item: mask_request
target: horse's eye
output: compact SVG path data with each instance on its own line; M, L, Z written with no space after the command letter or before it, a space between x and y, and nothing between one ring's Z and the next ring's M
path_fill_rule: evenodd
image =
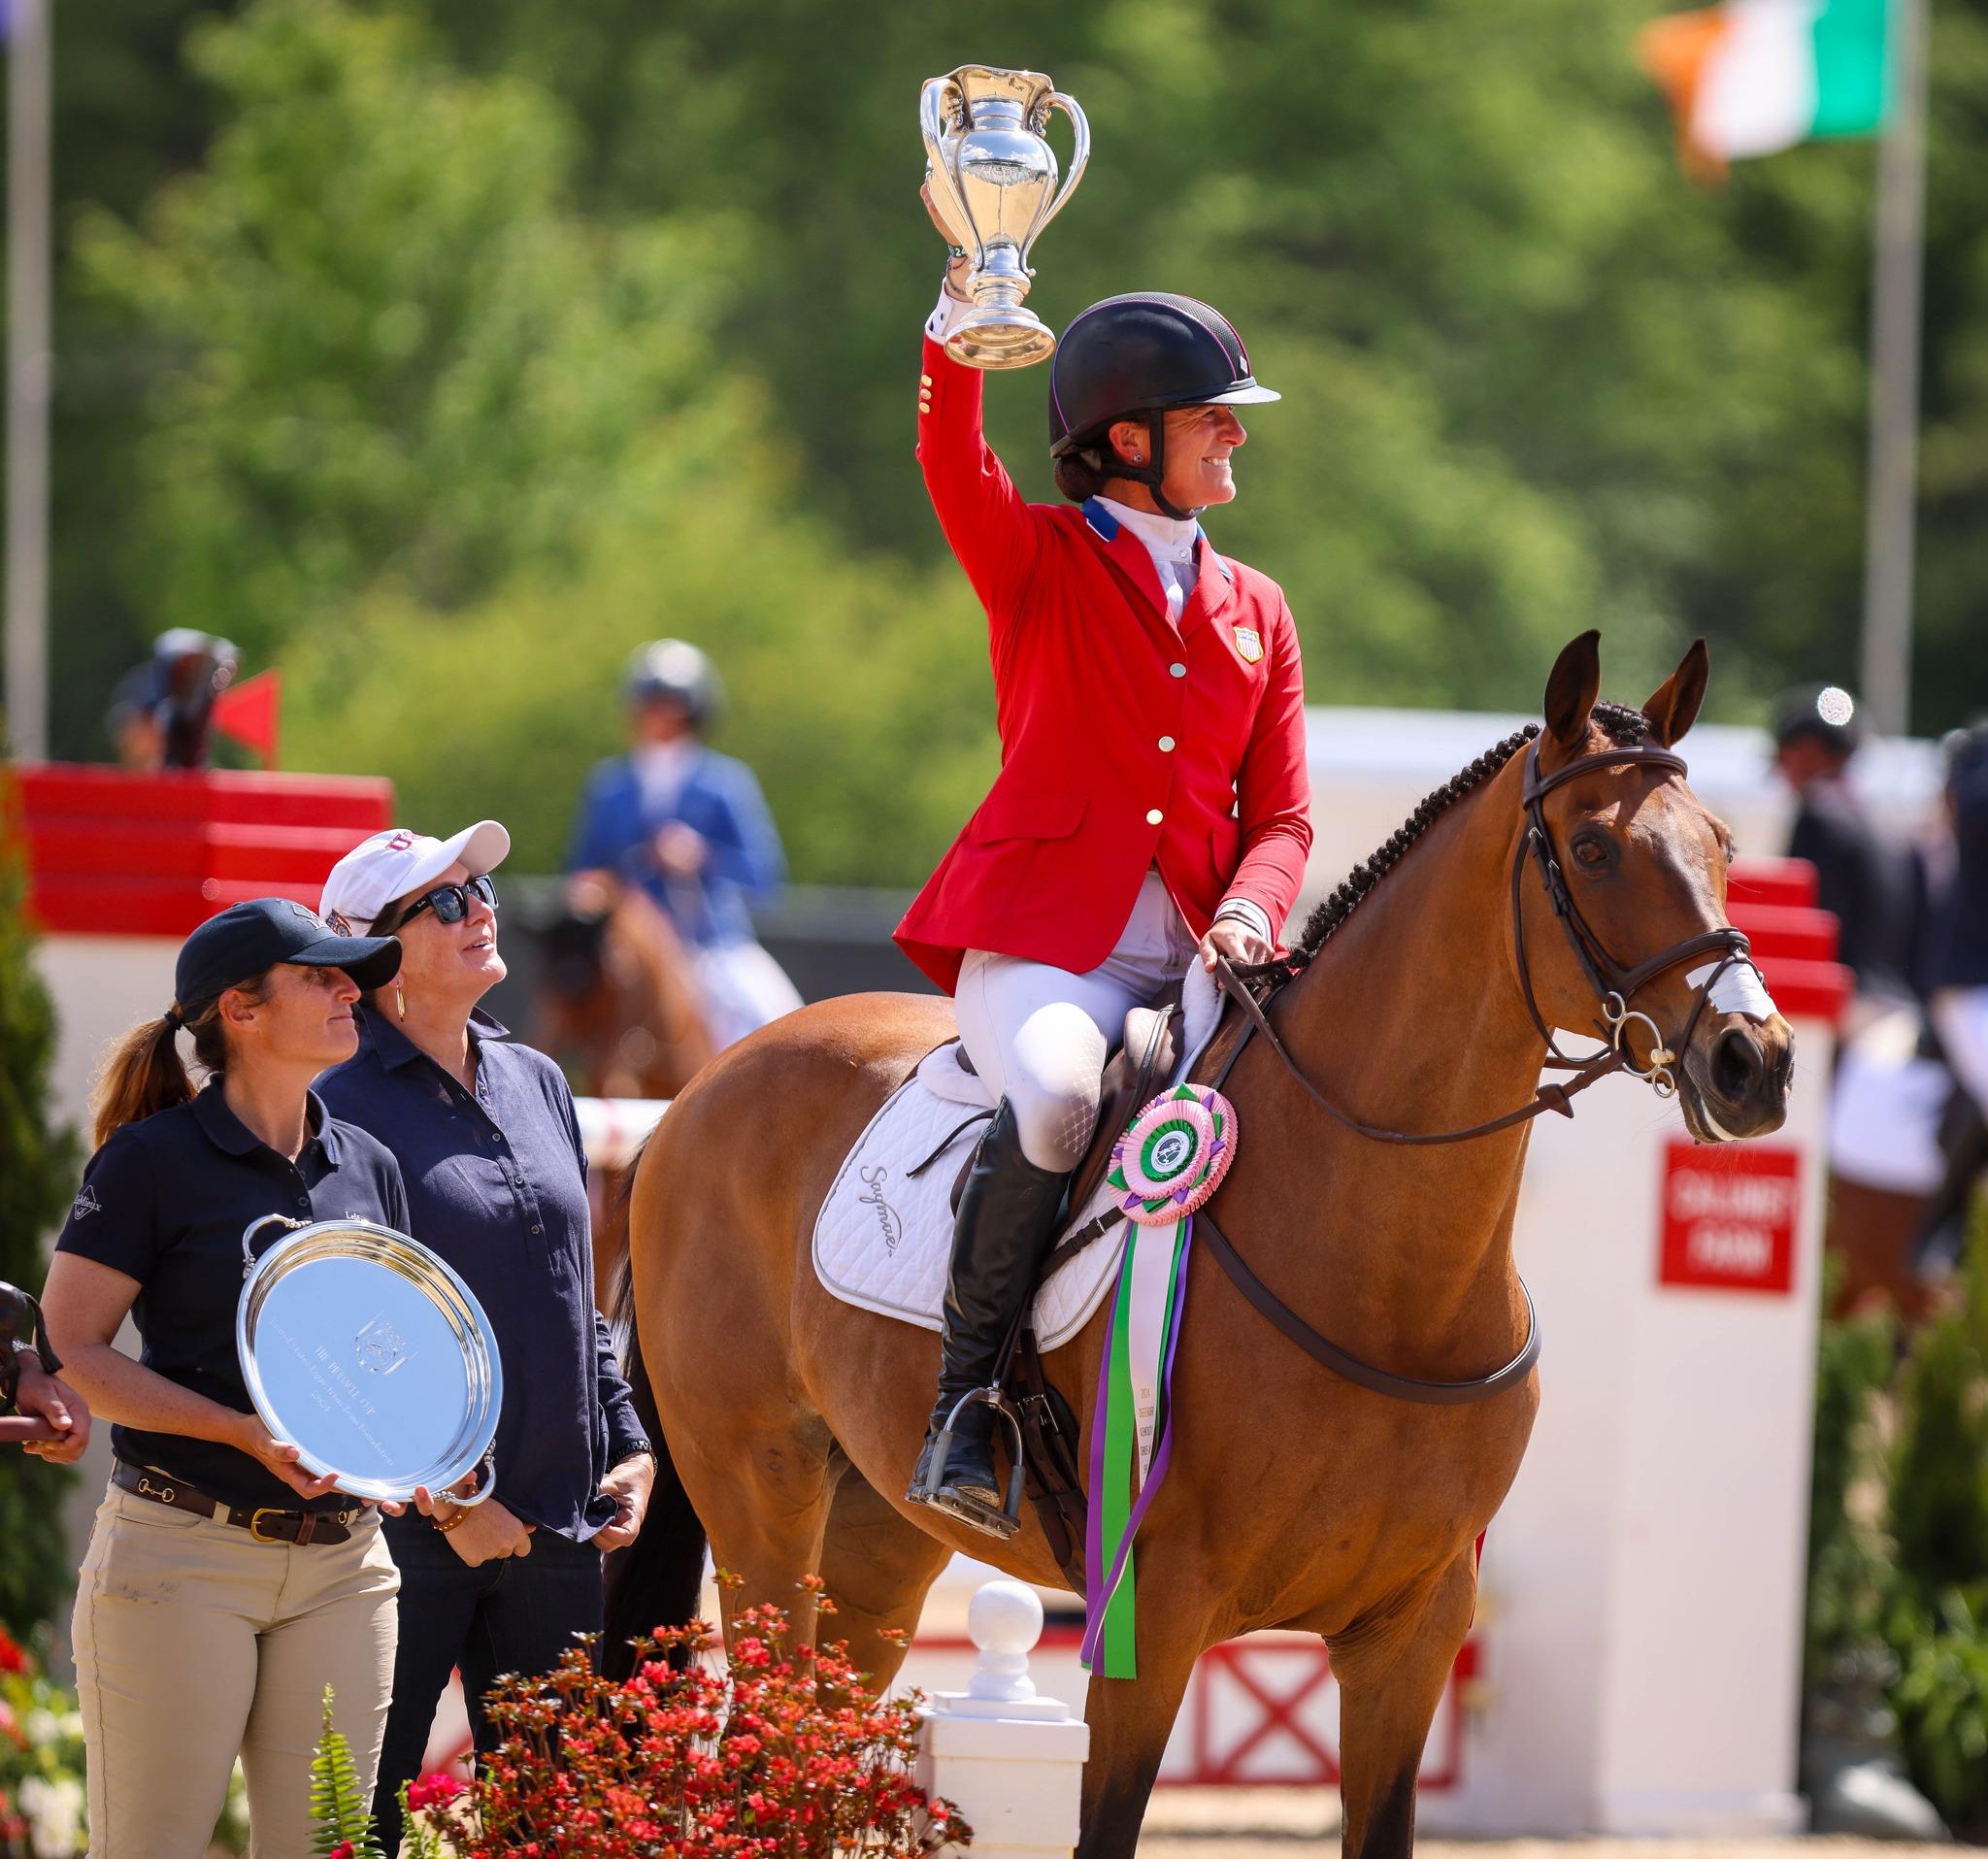
M1592 868L1606 863L1608 855L1607 845L1598 838L1590 835L1576 839L1573 844L1572 849L1574 857L1578 864Z

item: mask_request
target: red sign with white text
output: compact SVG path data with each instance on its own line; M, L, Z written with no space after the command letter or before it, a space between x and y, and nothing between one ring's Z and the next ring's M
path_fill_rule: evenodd
M1706 1146L1675 1140L1667 1146L1659 1280L1660 1284L1784 1294L1792 1290L1799 1186L1799 1156L1795 1150L1750 1143Z

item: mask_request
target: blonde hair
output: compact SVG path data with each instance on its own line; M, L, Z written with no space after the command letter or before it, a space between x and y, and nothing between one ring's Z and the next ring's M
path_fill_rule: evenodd
M225 1073L227 1051L217 996L187 1020L176 1003L165 1014L139 1023L122 1036L105 1061L95 1080L91 1100L94 1145L100 1148L121 1127L194 1099L197 1087L180 1056L176 1034L182 1025L192 1038L195 1062L210 1077ZM267 980L267 970L234 987L254 1002L263 999Z

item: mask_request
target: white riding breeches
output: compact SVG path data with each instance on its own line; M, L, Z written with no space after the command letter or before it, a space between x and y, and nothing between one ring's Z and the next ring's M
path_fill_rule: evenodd
M1930 1016L1953 1071L1984 1113L1988 1115L1988 987L1938 989L1929 1003Z
M954 997L962 1044L982 1080L1012 1104L1023 1153L1036 1167L1060 1174L1075 1169L1091 1140L1099 1109L1102 1073L1109 1051L1122 1040L1126 1012L1188 971L1198 946L1157 873L1148 871L1113 952L1096 968L1080 974L1026 959L976 950L966 953Z
M756 942L744 941L697 948L693 958L708 1028L716 1048L721 1049L804 1004L801 995L776 960Z

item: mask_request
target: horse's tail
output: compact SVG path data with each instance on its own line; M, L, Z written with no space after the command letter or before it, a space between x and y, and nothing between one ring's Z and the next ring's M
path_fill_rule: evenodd
M625 1233L615 1270L612 1323L622 1344L622 1366L643 1429L657 1454L655 1477L643 1526L635 1542L606 1558L603 1666L609 1677L625 1678L634 1671L633 1640L663 1627L681 1627L698 1617L707 1533L674 1465L643 1356L635 1315L631 1262L632 1223ZM643 1151L639 1148L621 1192L630 1196Z

